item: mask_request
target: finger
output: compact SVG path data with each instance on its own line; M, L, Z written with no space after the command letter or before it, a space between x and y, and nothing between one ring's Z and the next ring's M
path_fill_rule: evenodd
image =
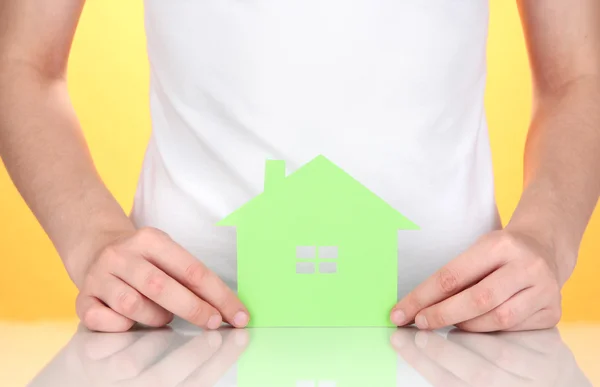
M80 293L76 300L76 311L79 318L86 327L91 331L110 332L124 332L129 330L136 323L132 320L123 316L112 310L95 297Z
M122 350L132 344L136 339L136 334L133 332L124 332L122 333L109 333L105 334L95 333L86 338L82 345L83 354L88 360L97 361L106 358Z
M487 239L482 239L464 253L460 255L424 281L400 301L393 309L391 316L393 323L399 326L404 325L414 319L418 312L447 298L459 292L490 274L508 261L502 254L489 252L495 250L491 248Z
M414 340L416 330L401 329L397 331L392 335L391 340L392 346L401 357L433 386L456 387L465 387L469 386L450 372L437 364L428 357L420 350L416 346Z
M145 256L152 263L217 309L225 320L234 326L239 328L247 326L249 318L249 313L243 304L235 294L218 276L182 247L161 231L150 229L141 231L135 242L138 248L146 252Z
M112 275L106 275L98 284L95 288L91 289L92 293L106 304L112 309L121 315L138 322L151 327L162 327L169 323L173 317L171 313L142 295L137 291L120 279Z
M528 318L522 322L515 325L505 330L508 331L521 331L538 330L547 329L555 327L558 323L560 319L561 313L559 309L555 307L553 308L545 308L538 311Z
M501 336L504 340L538 353L546 355L552 355L563 349L565 346L559 331L556 327L550 329L530 331L511 331L505 335Z
M137 340L130 346L101 362L102 367L100 371L110 376L112 382L128 380L136 378L167 351L176 332L166 329L146 331L139 332Z
M448 340L469 350L479 355L506 372L520 378L532 380L543 380L551 371L549 365L548 357L538 352L510 342L505 338L513 334L503 332L492 335L487 334L463 332L458 330L455 332L451 332L448 336Z
M181 385L184 386L191 386L204 387L215 386L231 367L235 364L247 347L249 341L248 330L235 330L230 332L217 352L205 363L201 366L185 380Z
M538 287L532 287L521 291L496 308L482 315L470 320L455 325L464 331L477 332L492 332L506 330L516 326L525 320L543 307L547 302L548 297L543 294Z
M218 329L211 331L203 331L199 335L187 340L184 344L175 349L162 359L157 362L149 368L132 383L119 383L119 385L123 385L128 387L156 385L156 381L160 381L159 385L180 386L183 380L193 373L195 369L209 360L221 346L223 341L221 333Z
M117 264L112 266L114 275L121 279L145 296L165 309L198 326L210 329L216 329L221 325L222 319L218 311L161 270L145 260L137 257L127 257Z
M437 364L459 378L467 384L474 386L514 386L524 384L525 379L510 374L504 371L475 352L445 339L433 332L421 331L416 334L415 341L416 346L427 356Z
M416 325L421 329L437 329L469 320L482 315L499 306L521 290L531 285L531 281L526 272L510 264L501 267L479 282L471 287L439 303L420 311L415 318Z

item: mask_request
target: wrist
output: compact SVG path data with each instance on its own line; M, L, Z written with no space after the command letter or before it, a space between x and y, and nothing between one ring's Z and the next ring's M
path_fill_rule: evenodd
M574 270L583 233L571 225L568 214L562 212L560 206L555 203L551 189L544 192L537 192L533 187L529 187L524 193L510 221L506 226L506 230L535 240L547 253L547 258L551 260L551 264L555 267L557 277L562 287Z
M126 217L118 216L111 220L106 219L98 224L93 224L87 225L83 231L79 233L78 242L69 248L62 256L63 262L68 273L71 279L78 289L82 284L88 269L91 264L103 248L117 240L135 232L135 225Z

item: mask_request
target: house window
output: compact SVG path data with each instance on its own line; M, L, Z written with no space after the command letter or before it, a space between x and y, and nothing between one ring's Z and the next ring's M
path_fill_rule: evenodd
M316 248L313 246L298 246L296 250L296 257L299 259L312 259L316 258Z
M332 274L337 273L338 246L298 246L296 249L296 274Z

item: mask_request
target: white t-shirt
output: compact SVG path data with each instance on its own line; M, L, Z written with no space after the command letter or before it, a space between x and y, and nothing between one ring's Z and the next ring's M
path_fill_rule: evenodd
M494 197L494 184L484 105L488 3L481 0L145 0L148 55L151 67L150 101L153 127L131 215L136 225L161 228L223 278L231 287L236 288L236 230L215 224L263 190L265 159L285 159L289 174L321 153L421 227L419 231L399 232L399 297L469 246L481 235L501 226Z

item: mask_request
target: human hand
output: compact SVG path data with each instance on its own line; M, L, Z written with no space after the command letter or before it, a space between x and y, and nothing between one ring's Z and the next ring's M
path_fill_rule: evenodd
M412 328L405 328L395 331L391 338L392 346L405 361L425 378L431 385L448 387L461 386L592 386L578 366L572 353L562 340L557 329L541 330L526 332L502 332L494 334L471 333L455 329L449 332L445 338L435 332L422 331Z
M155 330L132 330L127 332L107 334L82 330L77 332L64 351L70 367L64 371L64 379L74 381L73 385L130 386L184 386L188 385L203 386L213 386L218 383L246 349L249 342L248 332L244 330L222 328L214 331L199 331L190 336L182 334L169 328Z
M558 266L552 252L531 236L505 229L493 232L481 238L475 245L443 267L408 294L392 310L391 319L398 326L406 325L414 321L419 329L434 329L454 325L464 330L478 332L528 330L549 328L557 324L561 316L561 299Z
M228 288L220 278L163 232L152 228L143 229L119 235L100 248L83 272L82 279L78 281L80 290L76 303L77 315L89 330L112 332L127 331L137 322L153 327L160 327L170 323L174 314L198 326L210 329L216 329L225 321L238 328L246 326L249 319L248 311L232 290Z

